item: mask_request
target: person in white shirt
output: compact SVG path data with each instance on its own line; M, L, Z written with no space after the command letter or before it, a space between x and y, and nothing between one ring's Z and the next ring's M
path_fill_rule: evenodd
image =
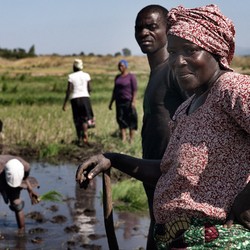
M87 73L82 71L83 67L83 63L81 59L75 59L73 65L73 73L69 74L68 79L68 84L62 110L66 112L66 105L68 100L70 99L71 103L74 124L76 129L77 137L78 138L77 142L79 146L86 144L89 145L88 138L88 134L87 132L88 128L94 127L95 125L93 112L90 100L90 94L91 88L90 90L91 76Z

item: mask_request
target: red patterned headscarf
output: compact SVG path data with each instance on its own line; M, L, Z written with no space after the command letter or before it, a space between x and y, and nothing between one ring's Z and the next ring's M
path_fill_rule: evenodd
M232 70L229 66L233 58L235 47L235 31L234 26L231 20L224 16L216 5L211 4L206 6L197 8L187 9L181 6L171 9L168 14L168 22L169 26L168 35L174 35L190 41L195 44L199 46L209 52L215 55L219 56L219 61L220 65L223 69L227 69Z

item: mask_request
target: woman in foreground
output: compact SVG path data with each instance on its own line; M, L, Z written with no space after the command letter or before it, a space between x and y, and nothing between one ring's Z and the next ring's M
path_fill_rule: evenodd
M154 160L143 160L120 154L108 153L92 157L79 166L76 175L76 179L81 186L87 182L99 173L106 170L112 166L142 181L156 184L156 189L154 197L154 213L156 221L155 234L158 249L250 249L250 201L249 197L250 161L250 77L236 73L229 66L233 57L235 44L234 39L235 33L233 23L221 13L217 6L209 5L200 8L188 9L182 7L174 8L169 12L168 49L170 66L177 78L179 85L186 91L196 93L178 108L171 123L172 135L165 153L161 162ZM233 221L228 228L225 224L229 215ZM161 172L155 172L155 164L160 164Z

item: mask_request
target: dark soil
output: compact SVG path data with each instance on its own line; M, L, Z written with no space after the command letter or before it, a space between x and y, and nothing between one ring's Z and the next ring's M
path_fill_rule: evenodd
M77 146L77 145L73 143L71 144L63 144L59 146L60 150L56 155L42 155L41 153L45 146L35 146L33 147L29 145L4 145L0 144L0 154L9 154L19 156L23 158L27 161L38 161L52 163L59 163L68 162L78 164L80 163L90 156L96 154L103 152L103 145L96 143L92 143L88 145Z
M67 163L74 164L77 166L89 157L93 155L103 153L103 145L99 143L93 143L86 145L78 146L76 143L72 142L72 144L61 144L59 152L55 155L49 155L41 156L41 152L45 146L40 146L31 147L29 144L28 146L22 145L4 145L0 144L0 154L8 154L18 156L29 162L34 161L38 162L42 162L54 164ZM111 174L113 181L119 181L123 179L129 178L129 176L122 172L116 169L112 169Z

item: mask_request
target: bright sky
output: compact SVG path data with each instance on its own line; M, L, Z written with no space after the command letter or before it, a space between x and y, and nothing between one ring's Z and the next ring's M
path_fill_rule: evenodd
M91 53L104 55L119 52L124 48L130 49L133 55L142 55L134 37L134 24L136 16L139 10L145 6L151 4L159 4L169 9L181 4L185 7L195 7L213 3L218 5L224 14L233 20L236 28L236 43L237 51L241 48L250 48L250 34L249 30L250 20L250 1L246 0L215 0L211 1L201 0L163 0L159 1L137 0L127 0L123 1L115 0L0 0L1 6L0 29L0 48L9 48L7 49L21 48L28 50L33 45L35 45L36 54L49 54L56 53L64 55L83 52L87 54Z

